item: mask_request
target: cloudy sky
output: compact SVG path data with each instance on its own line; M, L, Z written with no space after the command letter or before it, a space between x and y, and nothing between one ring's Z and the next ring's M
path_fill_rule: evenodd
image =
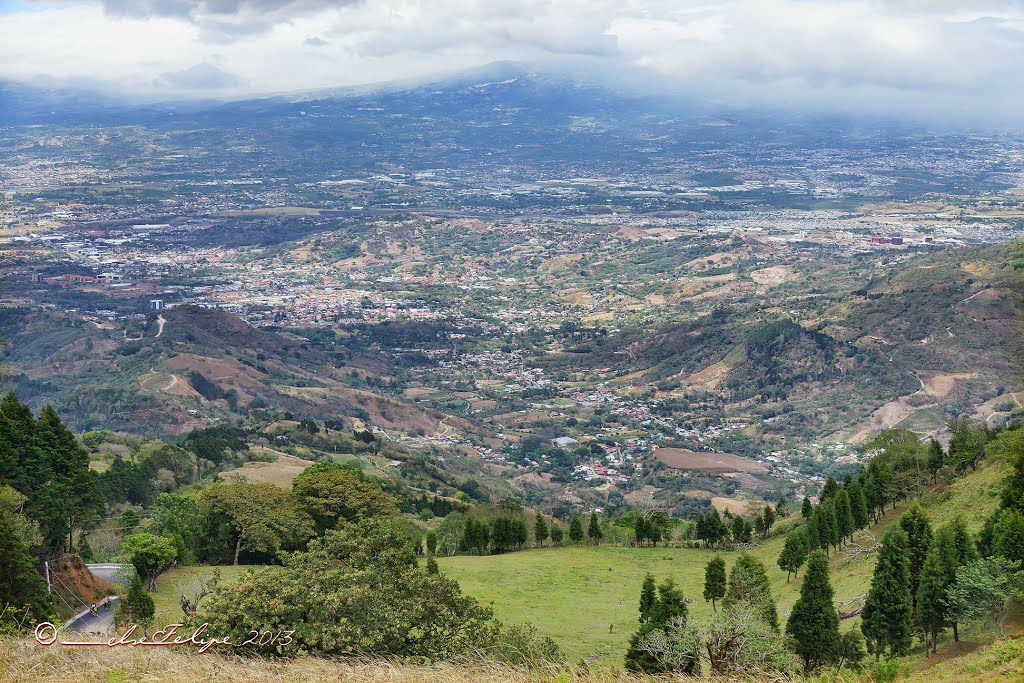
M788 105L1024 121L1024 0L119 0L0 0L0 79L99 86L145 97L234 97L425 77L506 60L572 65L598 74L650 74L658 86L732 104Z

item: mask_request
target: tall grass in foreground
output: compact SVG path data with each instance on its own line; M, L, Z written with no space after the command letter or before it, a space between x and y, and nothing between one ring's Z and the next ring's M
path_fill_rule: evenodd
M424 665L394 664L377 660L332 660L308 657L285 661L249 659L160 648L80 648L40 647L32 640L0 638L0 683L122 683L151 682L267 683L336 681L350 683L642 683L703 680L680 675L660 677L637 676L607 669L591 671L569 665L559 665L550 669L528 670L493 665L453 664ZM971 654L941 662L932 667L915 671L904 679L902 670L898 680L916 683L988 683L1024 680L1024 639L1009 639ZM871 674L845 671L841 673L824 673L812 679L816 683L867 683L874 680ZM750 683L779 683L778 679L755 679Z

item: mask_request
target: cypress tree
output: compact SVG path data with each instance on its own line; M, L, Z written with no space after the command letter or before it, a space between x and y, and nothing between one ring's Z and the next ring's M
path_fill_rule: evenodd
M707 533L709 534L709 539L711 547L717 546L721 542L723 537L727 530L724 525L721 517L716 508L712 507L706 516Z
M813 510L813 506L809 498L805 496L803 500L802 505L801 511L803 519L809 519L811 515Z
M637 545L642 547L648 536L648 525L646 520L642 515L638 515L634 522L634 534Z
M979 559L979 554L975 542L967 528L963 518L958 515L948 524L940 530L940 534L945 533L950 535L953 551L952 566L947 568L951 583L955 578L956 570ZM953 629L954 641L959 643L959 635L958 624L956 620L951 620L950 624Z
M956 553L952 535L949 531L943 530L934 536L925 559L918 585L916 600L916 621L926 636L926 652L929 640L933 654L936 650L938 633L947 624L946 591L955 575Z
M937 475L945 463L945 454L940 443L936 439L932 438L929 443L928 452L928 467L932 475L932 482L935 483Z
M592 543L598 544L601 540L603 536L598 517L596 512L592 512L590 517L587 534Z
M62 422L54 409L47 405L40 413L36 426L36 440L40 454L49 465L48 469L52 476L39 488L39 499L32 516L38 520L47 545L59 553L71 548L71 535L73 531L86 525L96 511L102 509L103 501L97 485L96 473L89 470L89 455Z
M433 575L439 574L439 566L434 556L430 554L427 559L426 566L426 573Z
M553 522L551 526L550 532L550 536L552 541L555 545L560 545L563 540L564 536L564 532L562 528L559 524Z
M640 615L639 620L642 623L648 621L652 609L657 599L656 591L655 580L652 574L648 573L645 577L642 585L640 597L639 610Z
M726 567L724 559L717 554L706 564L705 571L705 579L703 596L705 600L712 602L713 610L717 613L716 601L724 597L726 592Z
M763 511L762 516L766 534L770 532L776 521L776 512L768 505L766 505Z
M834 477L830 475L827 479L822 489L819 500L822 503L833 498L836 494L839 488L838 483Z
M835 507L838 531L842 544L849 537L852 541L852 536L855 530L855 520L852 512L852 508L848 490L844 489L839 490L835 499Z
M813 513L802 527L808 547L808 552L812 551L821 547L821 532L817 516Z
M122 606L118 611L119 621L138 624L145 630L152 624L155 613L155 605L149 593L143 588L141 580L138 575L133 573L130 580L129 589Z
M578 516L573 516L570 523L569 533L569 537L572 542L578 544L584 539L584 533L581 520Z
M899 518L899 526L906 533L909 553L912 603L916 609L916 598L917 588L923 566L932 538L932 529L928 518L918 504L915 503Z
M910 563L907 535L897 524L888 529L883 536L876 566L862 613L861 630L877 660L888 650L894 656L904 655L911 643L912 609Z
M676 586L672 577L658 585L658 597L652 606L649 615L649 621L659 626L665 626L675 619L685 621L688 615L688 609L685 598L681 592Z
M544 542L549 537L549 529L543 514L538 512L536 516L534 531L536 545L539 547L543 546Z
M837 517L835 495L824 504L823 514L824 516L824 523L823 528L827 528L829 544L838 549L841 539Z
M787 584L791 577L789 576L798 574L799 569L807 559L809 550L804 529L798 528L790 532L785 539L784 546L780 554L777 562L780 568L787 572Z
M786 634L793 638L796 654L804 660L805 672L812 672L818 665L834 663L839 658L841 646L838 614L833 603L834 592L829 579L827 556L820 549L811 554L807 561L808 567L800 592L800 596L794 605L786 627Z
M746 603L770 625L775 631L779 630L777 610L772 596L765 566L761 561L749 553L742 552L734 565L729 576L727 591L722 604L727 609L740 603Z
M871 520L866 498L863 489L859 481L855 480L850 484L849 491L849 497L856 530L867 528Z

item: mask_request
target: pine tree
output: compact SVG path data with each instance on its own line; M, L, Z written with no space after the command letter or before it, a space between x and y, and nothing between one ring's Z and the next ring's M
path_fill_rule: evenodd
M830 475L823 486L819 499L820 503L823 503L833 498L838 491L839 487L838 483L834 477Z
M550 532L550 536L552 541L555 545L559 545L562 543L564 536L564 532L562 528L559 524L553 522L551 526Z
M787 584L791 575L797 575L800 568L806 560L808 555L809 550L804 529L799 528L791 531L786 537L783 548L777 561L780 568L787 571Z
M822 548L821 537L821 531L817 515L813 513L802 527L808 547L808 552L812 551L816 549Z
M544 542L549 536L550 532L546 521L543 515L538 512L536 516L534 530L535 542L538 547L543 546Z
M855 520L853 514L848 490L844 488L839 490L835 499L835 507L838 531L841 545L849 537L852 541L852 536L855 530Z
M660 626L665 626L674 621L686 621L688 614L686 599L676 585L671 577L658 585L658 597L652 606L649 615L649 621Z
M1010 509L1003 509L998 512L991 533L992 537L990 547L993 555L1003 557L1017 564L1018 568L1024 564L1024 514L1016 510Z
M823 520L824 520L823 527L827 529L829 544L837 549L842 539L841 538L837 516L835 495L822 505Z
M883 536L876 566L862 613L861 630L876 658L880 658L887 650L894 656L900 656L907 651L911 643L912 609L910 563L907 535L897 524L888 529Z
M769 624L775 632L779 630L777 611L771 592L766 569L763 563L751 554L742 552L730 572L727 590L723 602L724 608L729 609L738 604L743 603L747 604Z
M148 592L143 588L141 580L137 574L133 574L130 580L129 589L122 606L118 611L119 622L137 624L145 630L152 624L155 613L154 603Z
M867 528L871 520L866 498L863 489L859 481L855 480L850 484L849 491L849 497L856 530Z
M764 522L765 534L769 534L776 521L776 512L768 505L766 505L762 513L762 517Z
M955 574L956 553L952 534L944 530L934 536L923 564L916 595L916 621L926 636L926 651L929 640L933 653L936 649L938 633L947 623L946 590Z
M637 545L642 547L648 536L648 527L647 522L643 515L637 515L634 521L634 534Z
M88 563L93 562L94 556L91 546L88 541L87 535L83 533L80 535L77 547L77 552L82 561Z
M717 554L706 564L705 571L705 575L704 590L703 594L705 601L711 601L714 612L717 612L716 601L724 597L726 590L726 567L724 559Z
M933 485L936 480L937 474L945 464L945 454L940 443L936 439L932 438L929 443L928 454L928 468L932 475Z
M38 447L44 459L48 462L52 478L44 483L40 490L40 500L33 515L39 522L46 544L60 553L71 547L71 534L88 524L95 512L103 508L103 500L97 486L96 473L89 469L89 454L78 442L73 434L64 426L56 412L51 406L46 406L40 413L36 426L36 436Z
M570 523L569 533L569 537L572 542L577 544L583 541L584 537L584 533L582 523L578 516L573 516Z
M642 623L648 621L652 609L657 599L655 580L652 574L648 573L645 577L642 585L640 597L639 610L640 615L639 620Z
M907 534L911 580L910 587L913 605L916 610L916 600L917 588L923 566L932 538L932 531L929 519L921 509L919 505L915 503L899 518L899 526Z
M426 573L433 575L439 574L439 566L434 556L432 554L428 556L426 564Z
M819 550L810 555L807 562L808 567L800 592L800 596L794 605L786 626L786 634L793 639L795 652L804 660L805 671L810 672L822 664L830 664L838 660L841 647L841 639L838 614L833 603L834 593L829 577L827 556Z
M721 543L723 537L727 531L721 517L716 508L712 507L706 516L707 533L709 534L709 546L714 547Z
M802 516L805 520L810 518L813 510L813 506L809 498L805 496L802 503L802 509L801 507Z
M587 534L591 542L595 544L599 544L603 536L599 520L596 512L592 512L590 517Z

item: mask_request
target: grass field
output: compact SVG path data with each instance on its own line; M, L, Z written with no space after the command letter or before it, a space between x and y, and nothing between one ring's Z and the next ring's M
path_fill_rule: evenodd
M440 570L460 583L465 593L492 607L497 617L507 623L532 623L543 634L553 638L573 662L592 657L601 666L619 667L630 636L636 630L639 589L646 573L650 572L660 581L671 576L691 600L690 615L701 619L711 614L711 606L702 598L704 567L715 551L683 548L640 548L583 546L538 549L500 555L439 558ZM960 513L975 531L998 503L999 484L1007 469L1006 463L989 463L940 492L930 494L921 501L934 526L944 524ZM877 555L871 554L852 559L842 554L831 558L831 579L838 601L866 594ZM162 574L158 582L159 591L154 596L159 624L181 620L177 584L187 587L212 570L208 567L178 567ZM781 535L770 539L752 552L766 564L782 622L798 596L800 580L786 581L786 574L775 564L784 539ZM966 634L958 649L974 648L991 639L991 634ZM880 525L869 530L876 537L901 514L903 507L888 512ZM234 581L247 567L220 567L224 581ZM858 618L842 621L843 631L859 626ZM723 553L728 568L736 561L737 553ZM778 526L785 529L797 520L781 520ZM922 659L917 666L933 664Z
M547 548L500 555L438 558L443 572L459 581L465 592L492 606L498 619L513 623L531 622L543 634L552 637L573 660L596 656L598 663L620 665L629 638L637 627L637 608L640 586L647 571L660 581L671 576L691 600L690 615L700 618L711 614L711 605L703 600L704 565L716 552L700 549L672 548L631 548L606 546ZM1008 466L1000 462L983 464L977 471L955 483L942 492L931 494L920 501L935 527L946 523L959 513L976 532L998 503L999 486ZM837 600L847 600L867 593L876 558L875 553L852 558L842 554L831 558L831 578ZM786 581L786 574L775 564L784 540L778 535L752 551L767 567L782 623L799 594L799 580ZM869 530L876 538L901 515L902 507L888 512L879 525ZM859 625L859 618L842 621L843 631ZM722 553L730 569L737 553Z

